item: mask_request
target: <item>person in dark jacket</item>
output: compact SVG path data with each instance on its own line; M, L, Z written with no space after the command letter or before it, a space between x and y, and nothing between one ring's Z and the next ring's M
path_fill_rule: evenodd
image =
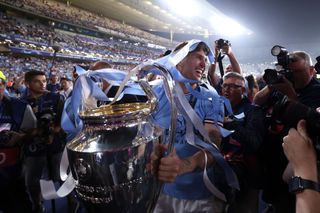
M29 130L36 127L36 119L30 106L15 98L4 95L5 87L6 84L4 75L0 75L0 192L0 212L8 213L23 212L31 212L31 203L27 194L22 173L22 164L20 154L23 139ZM1 70L0 74L2 74Z
M40 179L43 175L46 168L47 170L49 179L56 181L60 181L59 167L60 169L60 162L62 154L66 141L65 133L60 126L60 121L64 103L63 98L60 94L46 91L46 77L44 72L32 70L25 74L25 81L28 88L28 95L22 98L23 102L30 104L37 119L37 127L26 140L27 145L24 148L24 169L26 186L31 198L34 212L43 212L42 200L40 186Z
M258 150L259 150L263 140L264 128L264 114L262 109L251 104L250 100L245 95L245 79L241 74L234 72L228 72L223 78L222 91L222 95L229 100L232 108L233 114L225 119L224 125L225 129L234 130L233 134L223 140L221 150L225 158L234 169L238 177L240 184L240 192L236 193L235 200L231 204L228 212L258 212L258 206L259 170Z
M263 106L271 106L270 108L274 111L276 102L285 98L292 102L298 102L313 109L316 109L320 107L320 82L314 78L315 70L310 55L303 51L295 51L289 54L290 57L290 61L288 65L289 71L292 75L289 79L284 76L282 76L280 81L266 86L255 95L254 103ZM282 144L283 137L287 135L290 127L287 123L282 123L280 118L273 113L271 115L276 118L269 121L268 128L269 132L265 138L263 149L265 168L266 173L262 199L273 206L274 212L278 213L286 212L291 213L295 212L295 197L288 190L288 185L283 179L283 175L288 163L283 151ZM286 172L287 176L292 176L294 172ZM293 112L290 116L292 117L296 116ZM297 112L297 114L301 114L301 112ZM281 113L284 114L285 110Z

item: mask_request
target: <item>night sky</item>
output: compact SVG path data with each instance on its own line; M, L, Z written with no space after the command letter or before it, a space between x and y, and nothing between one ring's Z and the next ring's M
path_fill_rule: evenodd
M248 37L244 36L240 38L231 38L236 49L244 56L245 54L244 48L252 48L259 54L270 59L270 50L273 45L278 44L286 47L289 51L298 50L304 50L310 53L314 57L320 54L320 0L208 0L212 5L254 32L252 36Z
M309 41L312 42L320 42L320 0L207 0L217 8L236 20L253 31L256 37L260 40L276 42L277 41L287 43L296 43Z

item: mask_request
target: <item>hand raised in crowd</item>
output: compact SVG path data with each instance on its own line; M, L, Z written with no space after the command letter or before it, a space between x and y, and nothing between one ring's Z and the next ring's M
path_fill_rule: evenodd
M226 45L223 45L221 50L222 52L223 53L229 56L232 52L232 49L230 45L224 44Z
M3 143L1 144L7 147L15 146L19 144L25 135L25 134L10 130L5 130L0 132L1 134L1 140L4 140L5 143ZM4 141L0 141L2 142Z
M218 46L219 45L215 43L215 57L217 57L219 53L220 49L221 51L221 52L227 55L230 55L232 53L232 49L230 45L226 44L224 44L221 48Z
M22 139L25 135L25 134L14 131L9 131L10 139L8 143L8 146L13 146L18 144Z
M220 50L220 49L218 45L216 44L214 44L214 48L215 46L214 50L214 54L216 61L219 54Z

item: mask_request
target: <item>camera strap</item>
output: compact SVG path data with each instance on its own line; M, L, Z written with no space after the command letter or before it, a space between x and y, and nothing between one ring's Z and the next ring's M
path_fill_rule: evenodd
M225 56L221 54L221 52L220 50L217 60L219 67L221 79L224 75L224 71L222 61L224 57Z

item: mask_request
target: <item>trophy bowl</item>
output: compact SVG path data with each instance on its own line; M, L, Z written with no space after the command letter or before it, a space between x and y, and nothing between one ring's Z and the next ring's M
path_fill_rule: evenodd
M142 212L152 212L158 197L161 185L157 178L151 174L149 169L150 158L154 145L159 142L163 131L153 125L149 120L149 116L151 112L155 107L153 102L148 102L142 103L138 103L132 103L108 105L80 112L80 116L84 123L84 127L81 133L77 137L67 144L67 149L70 168L76 184L75 192L78 198L83 204L87 212Z

